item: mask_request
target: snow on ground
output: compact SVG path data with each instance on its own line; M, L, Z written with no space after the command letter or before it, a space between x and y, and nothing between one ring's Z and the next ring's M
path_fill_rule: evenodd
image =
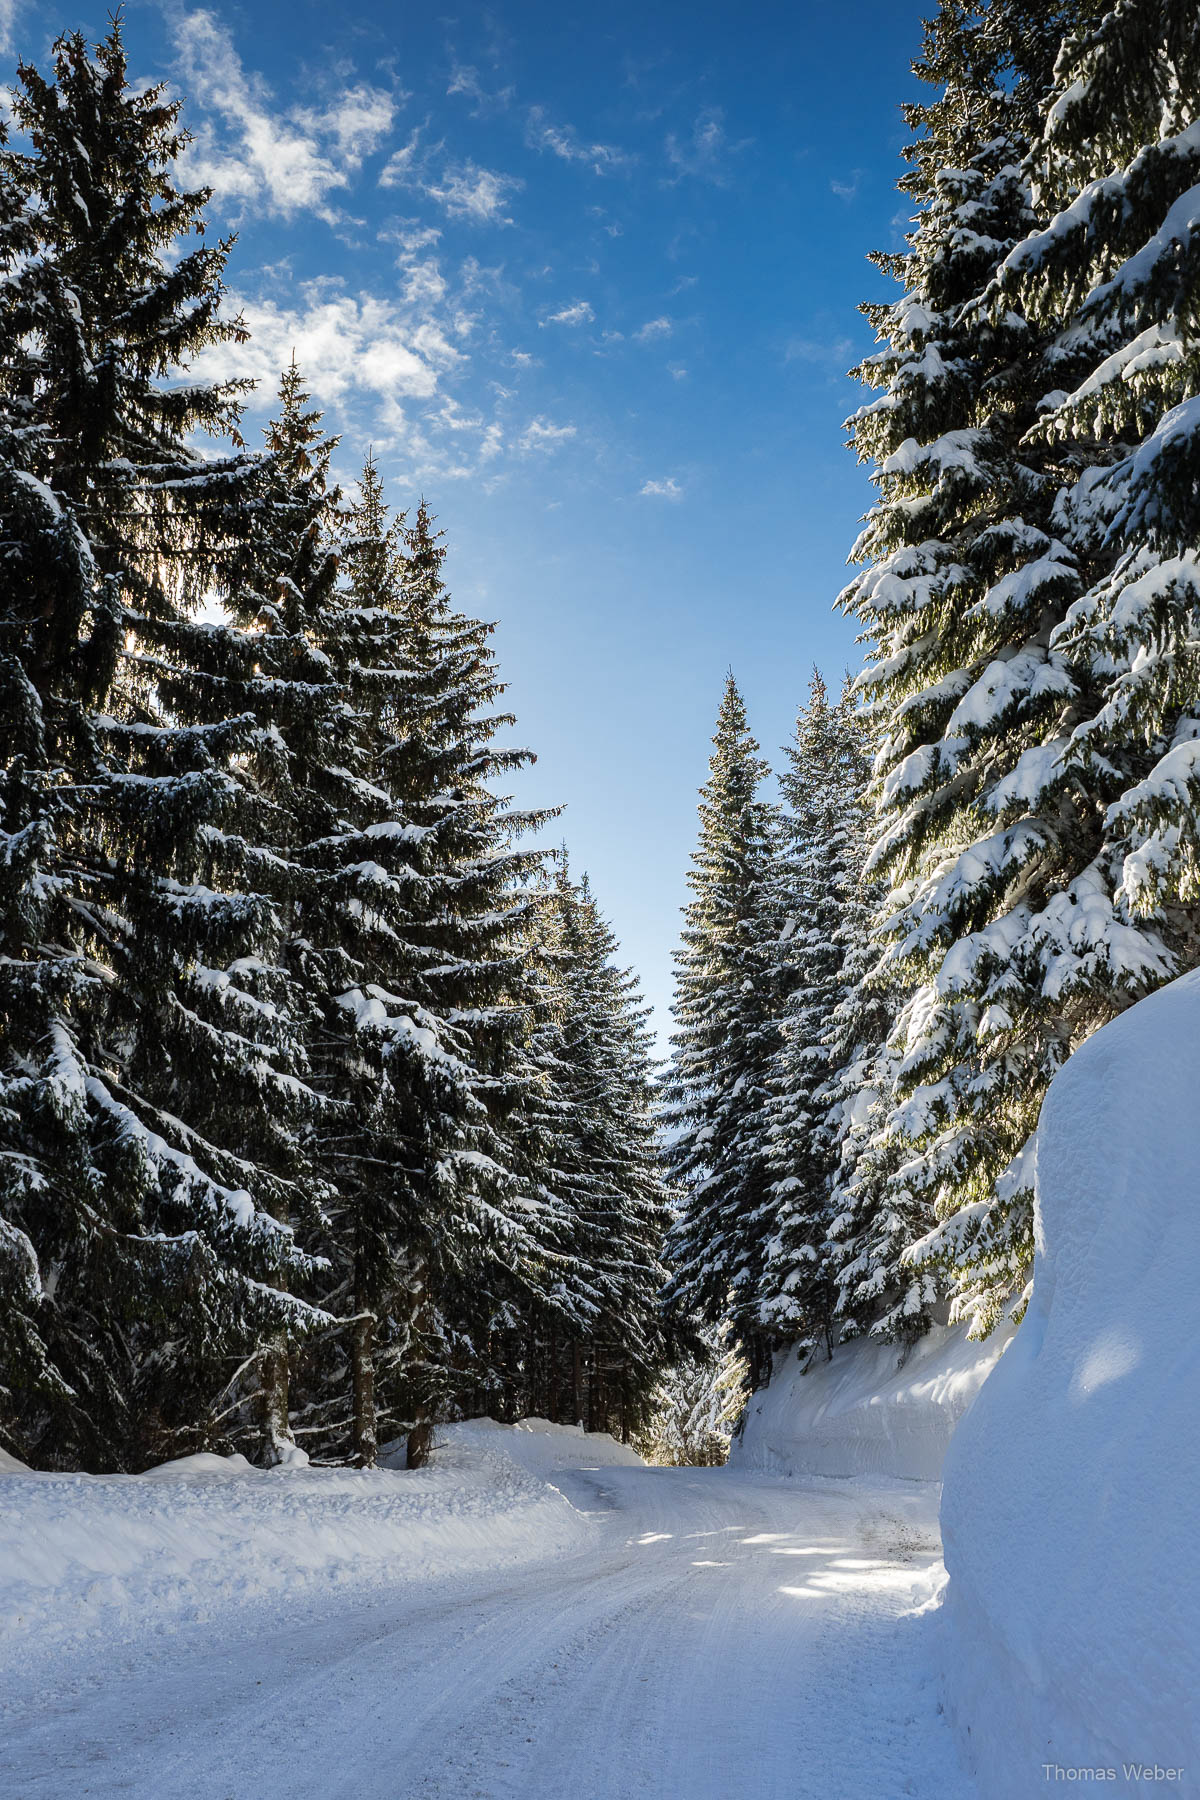
M969 1800L973 1792L938 1704L930 1601L941 1579L934 1485L920 1482L783 1480L731 1470L649 1469L613 1441L536 1423L507 1429L485 1423L452 1431L432 1467L418 1472L256 1471L218 1459L191 1460L150 1477L104 1479L11 1474L1 1479L3 1627L0 1631L0 1793L36 1800L122 1795L131 1800L607 1800Z
M808 1366L793 1350L778 1360L769 1385L751 1398L744 1430L732 1447L731 1460L738 1467L787 1475L806 1474L841 1476L875 1474L935 1481L940 1479L943 1462L953 1431L1012 1337L1011 1328L996 1331L984 1344L968 1342L966 1326L934 1328L905 1354L893 1346L867 1337L836 1347L831 1361L820 1357Z
M942 1516L947 1564L947 1688L962 1737L978 1767L982 1792L994 1800L1047 1792L1047 1783L1104 1781L1106 1791L1200 1793L1200 1336L1197 1332L1196 1287L1200 1256L1200 971L1157 991L1085 1042L1055 1079L1043 1107L1036 1151L1036 1261L1033 1297L1026 1320L956 1436L946 1462ZM1124 1772L1132 1764L1148 1765L1148 1776Z
M598 1465L639 1463L635 1453L606 1436L531 1420L516 1430L486 1420L440 1430L436 1462L420 1471L323 1469L302 1465L262 1471L240 1456L193 1455L136 1476L33 1474L9 1456L0 1472L0 1635L15 1649L24 1637L42 1650L55 1640L97 1636L148 1624L159 1633L262 1597L313 1588L326 1592L385 1580L424 1579L473 1567L495 1567L574 1549L591 1531L588 1519L544 1478L565 1457Z

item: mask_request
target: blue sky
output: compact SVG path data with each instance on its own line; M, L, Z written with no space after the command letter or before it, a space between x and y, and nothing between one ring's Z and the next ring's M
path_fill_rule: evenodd
M294 349L342 444L340 471L351 479L372 442L398 507L424 493L450 537L449 581L461 606L500 622L496 643L523 741L539 754L519 798L568 806L560 825L577 868L586 868L664 1026L695 811L724 673L732 665L768 754L788 735L814 660L833 678L856 659L852 630L831 610L870 487L843 445L842 422L861 397L844 373L871 342L857 302L889 291L865 253L900 245L907 208L895 189L921 9L878 0L846 4L522 3L438 8L309 0L131 0L124 11L132 74L167 78L186 96L193 174L214 186L216 223L239 231L228 280L254 335L224 366L259 377L267 410L279 368ZM106 5L0 0L0 43L40 62L58 28L104 32Z

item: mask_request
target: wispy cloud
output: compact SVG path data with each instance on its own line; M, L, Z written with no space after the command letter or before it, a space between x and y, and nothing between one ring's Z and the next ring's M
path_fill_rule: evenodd
M784 349L784 362L800 361L821 366L834 367L844 371L848 360L853 355L854 345L849 338L841 336L829 340L795 337L789 340Z
M684 489L672 476L664 479L648 479L639 490L639 495L643 497L660 498L675 501L683 497Z
M245 211L260 210L288 217L304 210L333 223L339 215L328 196L348 185L364 160L385 138L396 114L397 96L362 82L346 88L320 109L283 109L262 77L245 69L227 28L209 11L176 14L172 27L182 81L199 110L196 140L186 156L188 177L213 187L221 201Z
M731 177L728 165L729 159L747 147L751 139L731 141L726 134L723 109L716 107L706 107L696 117L689 137L682 138L674 133L669 134L665 143L666 157L674 173L668 179L674 184L687 177L704 179L718 186L727 186Z
M674 329L672 320L664 315L646 322L632 334L635 341L643 345L670 337Z
M843 178L834 178L830 180L830 189L834 195L848 202L856 198L865 171L855 168L849 175Z
M525 142L527 147L543 152L550 152L562 160L589 165L597 175L627 167L634 159L630 154L608 144L582 142L572 127L556 125L550 120L544 107L532 106L526 115Z
M559 426L540 416L532 419L516 441L516 448L523 453L552 451L576 436L576 427L572 424Z
M572 327L592 322L595 317L593 309L587 301L581 299L573 302L539 322L541 329L551 324L559 324Z
M10 55L14 48L14 32L16 16L20 0L0 0L0 54Z
M519 178L481 167L470 161L446 169L439 180L429 184L424 190L452 216L462 217L479 224L511 225L513 221L505 212L510 195L520 190L524 184Z
M438 150L422 147L419 127L410 136L406 143L389 158L379 176L379 185L385 188L406 187L418 190L441 206L450 217L462 218L476 224L509 226L514 222L506 210L511 196L524 186L520 178L483 167L470 160L445 164L436 174L431 169Z
M450 82L446 90L448 96L462 95L474 102L471 117L484 117L507 109L513 101L515 89L511 86L491 91L486 90L475 66L461 64L454 61Z

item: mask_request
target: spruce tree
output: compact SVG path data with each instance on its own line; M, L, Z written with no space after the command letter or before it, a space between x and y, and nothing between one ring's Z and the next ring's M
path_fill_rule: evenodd
M783 925L777 950L785 969L778 986L790 989L772 1069L767 1116L776 1219L761 1282L760 1313L764 1329L807 1352L820 1345L830 1354L835 1340L835 1287L828 1243L831 1189L838 1165L839 1119L830 1119L830 1083L838 1068L834 1021L848 997L847 959L856 946L851 933L858 920L867 773L865 737L848 692L831 704L823 678L814 669L807 705L800 712L780 784L784 803L776 876Z
M576 887L564 866L558 878L560 977L563 985L562 1052L557 1088L571 1138L565 1160L571 1177L568 1189L573 1246L584 1268L592 1303L587 1329L589 1428L612 1429L625 1438L644 1409L664 1349L659 1297L665 1272L659 1259L669 1214L657 1150L651 1100L653 1063L647 1019L635 976L617 965L617 941L600 914L586 878Z
M1029 163L1046 224L1010 252L980 310L987 314L1016 301L1053 339L1054 389L1044 397L1030 438L1068 470L1055 519L1078 561L1094 578L1052 637L1052 649L1072 662L1082 697L1057 739L1046 748L1025 782L1064 808L1084 789L1091 806L1078 842L1075 887L1091 911L1088 940L1059 950L1053 974L1076 1039L1153 981L1200 958L1197 810L1198 692L1194 646L1200 597L1196 547L1200 539L1200 143L1200 52L1193 9L1175 0L1124 0L1081 19L1062 49Z
M219 316L226 245L180 246L202 223L206 194L175 189L171 168L183 141L177 107L158 90L129 91L119 28L92 54L77 33L58 40L53 82L22 65L14 115L33 148L0 158L6 212L20 210L32 241L2 301L8 316L0 367L10 502L3 637L18 726L5 788L7 954L3 974L6 1212L55 1286L38 1311L57 1407L24 1390L17 1396L8 1435L35 1459L73 1454L107 1467L203 1439L215 1380L272 1325L311 1316L285 1289L311 1268L268 1205L274 1177L213 1124L213 1096L234 1072L267 1111L293 1093L289 1043L253 1044L244 1028L258 998L228 972L269 945L274 920L259 898L211 884L215 844L237 808L249 720L218 715L180 723L170 702L186 686L188 613L207 589L224 584L245 517L248 472L242 460L209 461L186 441L197 431L236 431L239 386L178 380L192 357L241 330Z
M879 642L891 698L883 796L892 816L881 862L912 883L899 891L892 931L920 982L907 1009L891 1134L918 1147L892 1178L891 1191L935 1197L940 1224L913 1248L913 1261L953 1271L960 1305L985 1329L1026 1275L1031 1257L1032 1132L1049 1077L1086 1034L1200 955L1195 906L1194 682L1189 649L1199 595L1191 556L1197 539L1196 475L1195 22L1186 6L1129 2L1041 12L1045 44L1070 29L1050 81L1037 34L1017 37L1027 9L991 7L992 42L1006 23L1004 106L1019 110L1026 226L1011 243L992 230L991 272L955 314L974 346L967 367L1011 448L1027 549L1040 531L1046 548L1005 562L981 588L979 551L1016 528L990 515L999 480L958 497L954 618L975 625L988 662L960 697L948 666L935 669L955 710L915 735L907 727L939 689L913 692L911 644L954 642L925 569L906 600L868 576L855 597L893 621ZM989 366L986 347L1019 327L1026 347L1006 366ZM918 470L930 446L886 442L895 469ZM972 74L978 92L998 85L985 67Z
M490 709L502 691L488 643L491 628L454 611L440 576L445 553L423 502L411 523L389 518L376 465L368 459L357 502L340 520L341 581L319 574L319 556L293 575L280 620L290 604L340 700L315 737L301 718L302 743L280 724L298 837L290 856L305 870L303 902L296 916L293 961L313 1001L313 1077L333 1110L317 1144L322 1168L337 1191L327 1242L335 1280L326 1303L353 1318L349 1361L333 1353L308 1370L299 1426L321 1450L373 1461L381 1426L408 1430L410 1461L422 1459L435 1415L482 1398L498 1378L491 1347L516 1293L528 1293L542 1279L537 1207L531 1205L506 1126L521 1097L524 1072L519 1053L529 952L522 925L541 854L515 843L541 817L512 811L492 784L528 758L493 741L513 720ZM286 461L323 489L328 449L300 386L289 377L271 454Z
M863 682L878 744L875 796L883 818L869 868L893 885L881 932L886 949L875 985L908 995L893 1033L892 1093L869 1150L896 1219L943 1222L911 1248L917 1260L953 1275L957 1306L985 1331L1027 1275L1032 1250L1030 1139L1046 1083L1069 1051L1074 1033L1060 977L1087 958L1098 911L1112 913L1087 873L1090 797L1047 788L1040 776L1082 701L1078 674L1053 637L1085 583L1085 571L1063 534L1055 506L1064 472L1034 431L1054 366L1053 326L1017 303L981 312L979 299L1039 218L1028 163L1067 9L1001 0L981 11L945 3L929 26L918 74L941 90L932 101L909 109L912 169L902 185L919 206L907 253L877 259L906 286L900 301L866 309L885 345L861 371L883 393L851 422L860 457L873 459L880 494L855 553L872 565L845 594L873 646ZM1152 972L1145 961L1118 978L1135 984Z
M766 1374L767 1352L757 1312L765 1247L774 1229L765 1114L769 1073L778 1041L779 997L775 988L777 919L773 864L776 842L776 811L759 793L767 767L749 730L744 703L730 674L719 711L708 780L700 793L700 838L688 882L692 889L676 964L675 1031L671 1063L663 1087L669 1173L683 1191L682 1209L669 1237L666 1258L672 1273L665 1295L670 1310L716 1324L728 1316L748 1358L755 1387Z

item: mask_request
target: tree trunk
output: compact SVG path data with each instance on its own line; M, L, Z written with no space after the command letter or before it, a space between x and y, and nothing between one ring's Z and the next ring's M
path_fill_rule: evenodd
M588 1431L595 1432L602 1429L600 1421L600 1406L602 1394L602 1386L600 1368L600 1346L594 1345L592 1351L588 1401Z
M573 1422L582 1427L584 1421L583 1410L583 1376L581 1346L577 1338L573 1343Z
M353 1407L354 1419L353 1433L355 1458L361 1468L375 1467L378 1450L375 1390L374 1341L375 1319L359 1295L356 1300L356 1311L359 1315L353 1329L352 1354Z
M551 1423L558 1424L560 1420L560 1373L558 1361L558 1343L557 1324L552 1322L550 1327L549 1348L548 1391L547 1397L548 1417Z
M296 1447L290 1431L288 1343L285 1336L281 1335L272 1341L262 1360L262 1421L264 1466L273 1467L285 1460L289 1451Z
M422 1391L419 1383L414 1385L414 1421L407 1437L407 1465L411 1470L421 1467L427 1459L432 1445L433 1424L428 1393ZM411 1299L407 1352L411 1361L418 1346L423 1324L428 1325L427 1269L421 1264L415 1271L410 1291Z
M432 1441L433 1427L431 1421L422 1413L407 1435L407 1468L412 1469L420 1468L427 1461Z

